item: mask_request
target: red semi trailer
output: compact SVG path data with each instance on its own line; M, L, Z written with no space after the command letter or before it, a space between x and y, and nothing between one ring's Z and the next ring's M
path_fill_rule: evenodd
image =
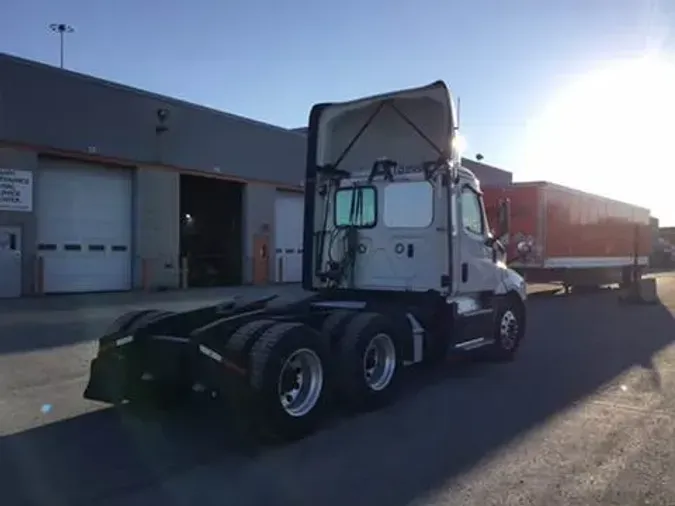
M650 213L647 209L544 181L516 183L506 186L482 188L488 217L491 223L496 223L498 202L506 198L510 200L511 233L507 240L507 259L511 267L523 274L529 283L560 283L567 289L576 286L592 286L628 282L636 264L640 271L647 266L652 244L650 225Z

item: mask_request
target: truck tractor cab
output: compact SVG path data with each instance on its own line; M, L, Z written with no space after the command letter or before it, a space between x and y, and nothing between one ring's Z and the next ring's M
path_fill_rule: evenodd
M525 329L524 281L504 265L501 244L488 230L479 182L471 172L461 167L455 141L457 120L450 95L444 83L344 103L316 105L310 115L305 203L303 285L315 294L298 301L273 302L273 296L250 301L234 299L177 313L155 309L133 311L118 318L100 338L84 397L112 404L151 402L166 406L182 402L194 392L216 401L223 398L237 411L242 430L268 439L298 439L318 429L334 401L351 410L370 410L394 401L406 376L402 372L406 366L442 365L449 355L470 353L502 360L514 358ZM500 236L508 231L508 207L501 205Z
M524 297L522 279L504 266L504 248L489 230L479 182L471 171L463 167L457 145L457 119L450 93L442 81L427 86L344 103L321 104L314 107L310 116L305 203L304 260L303 281L305 289L319 291L437 293L445 297L472 299L483 295L512 292ZM508 229L508 202L503 202L499 214L498 237L506 236Z

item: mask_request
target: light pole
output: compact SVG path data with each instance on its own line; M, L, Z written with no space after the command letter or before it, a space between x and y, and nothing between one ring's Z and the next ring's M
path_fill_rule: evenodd
M60 42L60 68L64 68L64 38L66 33L74 33L74 28L68 24L58 23L49 24L49 28L54 32L59 34Z

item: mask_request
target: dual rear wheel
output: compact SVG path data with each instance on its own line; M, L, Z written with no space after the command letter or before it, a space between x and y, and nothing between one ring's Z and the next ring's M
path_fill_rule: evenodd
M252 322L244 326L237 334L251 334L250 338L255 340L248 354L248 372L244 396L238 397L237 408L245 410L248 427L264 439L289 440L301 438L315 431L323 420L334 398L352 409L365 410L380 407L394 398L399 386L402 366L400 340L388 319L377 313L346 312L332 313L324 323L323 332L318 332L306 325L295 322ZM244 338L236 339L234 335L231 341L247 342ZM261 334L260 327L266 327Z

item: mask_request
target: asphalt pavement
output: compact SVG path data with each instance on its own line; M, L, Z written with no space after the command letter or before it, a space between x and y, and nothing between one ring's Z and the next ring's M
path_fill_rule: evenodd
M88 303L71 310L62 302L0 310L0 505L13 506L295 505L478 505L675 505L675 275L659 275L660 305L626 305L618 302L616 291L552 296L546 293L529 298L529 333L516 361L509 364L455 364L433 374L416 376L397 403L378 412L349 417L337 416L320 432L298 443L274 448L254 446L233 429L226 413L196 404L191 410L165 415L127 413L81 399L94 346L91 340L113 317L139 302L127 300L114 304ZM226 292L197 296L142 300L144 307L156 304L177 308L221 298ZM284 297L303 296L298 287L285 287Z

